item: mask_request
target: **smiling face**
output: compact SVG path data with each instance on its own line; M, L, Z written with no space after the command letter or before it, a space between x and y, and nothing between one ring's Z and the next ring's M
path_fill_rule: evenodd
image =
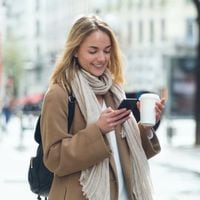
M107 66L110 59L111 49L111 41L109 37L106 33L99 30L93 32L88 36L87 36L81 44L76 54L76 56L78 59L79 63L84 70L97 77L101 76L104 72Z

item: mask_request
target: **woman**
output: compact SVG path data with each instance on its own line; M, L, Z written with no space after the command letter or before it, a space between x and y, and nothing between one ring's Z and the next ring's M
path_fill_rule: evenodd
M108 25L96 16L85 16L77 20L73 26L70 32L62 55L58 61L52 75L50 85L45 97L42 110L41 127L44 152L44 162L48 169L55 173L54 178L49 195L49 200L83 200L87 199L92 200L147 200L152 199L150 178L147 159L155 155L160 151L160 147L157 138L150 127L144 127L136 122L130 110L117 108L121 101L125 96L122 86L123 80L123 74L122 55L114 33ZM68 95L72 92L76 99L74 116L70 134L68 133L67 114ZM164 104L164 100L156 103L155 107L157 115L157 120L159 120Z

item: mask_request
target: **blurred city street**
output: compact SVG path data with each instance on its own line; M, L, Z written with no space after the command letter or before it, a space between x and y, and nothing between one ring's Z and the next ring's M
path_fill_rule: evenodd
M1 159L0 172L0 177L1 199L4 200L18 199L29 200L34 200L38 197L30 191L29 186L27 180L27 176L30 157L34 155L37 146L33 139L33 130L31 129L21 132L21 125L19 117L12 117L9 122L7 126L7 131L0 131L0 155ZM26 119L26 123L29 121ZM34 121L31 122L34 123Z
M157 131L156 132L161 144L161 153L149 160L152 179L155 192L155 200L200 200L200 106L199 102L200 94L200 0L160 0L156 1L150 0L129 0L125 1L115 0L110 1L104 0L80 0L76 1L66 0L36 0L31 0L19 2L14 0L0 0L0 154L1 158L0 171L0 184L1 200L19 199L24 200L37 200L37 195L31 192L28 182L28 170L30 158L36 154L37 144L34 140L34 129L38 113L40 113L44 95L48 89L50 77L54 67L58 65L62 50L68 50L66 38L74 21L84 15L96 15L108 24L115 34L123 55L125 81L124 89L128 98L138 98L141 94L150 92L158 94L160 98L166 99L165 114ZM81 45L76 45L76 51L68 51L74 53L72 67L76 64L82 67L75 55ZM198 135L195 139L195 121L197 122ZM111 43L111 55L115 46ZM118 61L114 69L121 65ZM7 126L3 125L8 121ZM5 115L5 120L1 117ZM110 69L113 67L108 65Z
M200 152L200 147L194 147L193 145L195 141L195 124L194 120L190 119L174 119L168 122L164 118L157 132L157 134L160 140L162 149L160 154L150 160L150 165L153 182L154 187L156 195L156 200L199 200L200 196L200 158L199 160ZM174 135L170 145L169 140L166 135L167 125L169 123L173 125L174 131Z
M166 135L167 120L163 119L161 124L157 132L159 138L162 146L162 150L160 154L150 160L150 166L153 182L155 193L155 200L199 200L200 194L200 158L199 160L200 152L200 148L193 147L194 139L194 121L190 119L174 120L170 121L170 125L173 123L175 133L170 144L168 142ZM20 121L18 117L12 117L7 127L7 132L1 131L0 140L0 154L1 158L0 173L0 177L1 199L6 200L10 200L15 198L23 200L34 200L38 197L30 191L27 179L27 174L30 157L34 155L37 146L33 139L33 130L32 128L36 121L36 118L32 116L23 120L23 123L26 124L26 128L22 135Z

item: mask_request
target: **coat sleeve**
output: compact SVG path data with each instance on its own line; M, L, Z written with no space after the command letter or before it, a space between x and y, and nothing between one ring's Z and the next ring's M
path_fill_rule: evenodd
M53 88L46 94L43 105L42 109L41 122L40 124L42 133L42 138L44 153L44 163L48 169L54 173L59 176L63 176L71 174L88 168L98 163L104 159L109 157L111 152L108 146L105 141L103 136L100 130L95 123L87 126L73 134L72 135L67 132L68 128L67 121L67 111L68 97L65 91L61 88L57 86L58 87ZM78 123L77 119L74 118L75 122Z
M142 145L145 153L148 159L149 159L159 153L161 150L160 144L158 139L156 135L154 130L153 129L149 130L152 131L152 135L153 134L151 138L148 137L149 134L143 126L139 123L138 125L140 130Z

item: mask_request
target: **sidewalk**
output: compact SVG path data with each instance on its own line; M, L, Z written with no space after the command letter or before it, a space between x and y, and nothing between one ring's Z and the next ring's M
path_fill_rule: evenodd
M1 195L1 199L8 200L14 199L29 200L33 200L37 199L37 196L31 192L28 183L28 169L30 157L35 154L36 145L33 139L33 130L26 130L22 136L20 127L20 123L19 118L13 117L7 127L7 132L0 132L0 155L1 159L0 170L0 181Z
M34 200L38 197L31 192L27 180L27 176L28 168L30 157L34 155L37 145L33 139L33 130L26 130L21 136L19 119L13 118L8 127L8 133L0 133L0 155L1 159L0 172L0 181L1 195L2 199L10 200L15 198L23 200ZM172 140L172 144L170 146L167 142L166 133L167 122L164 118L157 132L158 137L160 140L162 150L158 155L148 161L159 166L164 166L178 169L183 172L191 171L189 172L200 174L200 147L194 147L194 120L180 120L170 121L170 124L173 124L176 132ZM160 177L161 179L164 177Z
M172 147L167 149L166 150L164 146L161 152L161 153L154 158L153 157L153 162L154 162L161 165L170 166L168 167L179 169L183 171L189 171L197 174L200 175L200 147L196 148L188 147Z
M161 146L161 150L160 154L159 154L153 158L152 157L152 162L154 162L161 165L169 166L173 168L179 169L183 171L188 171L196 173L200 175L200 146L196 147L194 146L195 130L195 124L194 120L190 119L181 119L177 120L174 120L170 122L173 126L175 131L175 135L173 136L171 144L168 144L167 141L166 133L167 121L163 120L161 125L157 131L158 138L160 139Z

